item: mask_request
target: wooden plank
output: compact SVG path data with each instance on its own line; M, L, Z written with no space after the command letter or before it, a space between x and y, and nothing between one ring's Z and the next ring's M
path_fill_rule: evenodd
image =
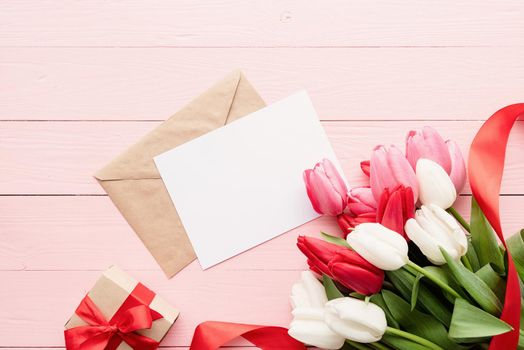
M159 122L3 122L0 126L0 164L2 176L0 178L0 194L105 194L101 188L92 177L93 173L157 125ZM404 139L408 130L428 125L436 127L444 137L457 140L465 154L481 122L477 121L393 121L347 121L345 122L324 122L325 129L351 185L355 186L367 182L359 170L359 162L370 157L371 151L376 144L396 144L403 148ZM520 152L524 147L524 124L519 122L510 140L502 193L507 194L524 194L524 153Z
M120 215L107 197L0 197L0 270L9 271L64 270L74 271L83 270L92 270L101 271L113 264L129 270L151 271L152 276L162 276L157 265L132 230ZM300 270L307 268L305 259L296 247L296 236L303 235L318 237L320 231L338 234L339 230L334 219L325 217L311 222L214 267L218 271L255 271ZM524 227L521 215L521 209L524 205L524 197L518 196L501 197L501 209L504 232L509 236ZM469 214L470 197L461 197L455 206L467 218ZM201 269L196 261L185 269L199 274Z
M195 326L205 320L217 320L235 322L287 326L290 320L290 309L288 297L291 286L299 277L299 271L220 271L212 269L204 272L184 271L171 280L166 280L160 273L154 274L149 271L128 271L134 276L180 310L181 316L162 343L163 346L189 346ZM64 324L74 311L80 301L101 273L97 271L68 272L64 271L43 271L7 272L0 272L1 284L10 288L0 288L0 298L3 302L0 311L2 347L64 347L62 330Z
M287 0L275 2L260 0L247 2L239 0L206 1L195 4L192 0L174 1L156 0L147 2L136 0L123 2L96 0L78 2L69 0L53 1L10 0L0 2L0 21L3 25L0 37L0 46L141 46L212 47L320 46L324 47L343 46L499 46L522 45L524 38L524 26L521 19L524 4L519 0L491 1L426 1L408 0L392 2L385 0L374 1L356 0L352 1L336 0L305 3L299 0Z
M160 48L156 49L132 48L2 48L0 56L0 106L0 120L164 120L230 70L241 67L267 102L273 102L306 87L320 115L325 120L342 119L458 119L481 120L505 105L520 101L524 84L524 63L521 59L524 47L510 48L491 48L275 48L264 49L250 48Z

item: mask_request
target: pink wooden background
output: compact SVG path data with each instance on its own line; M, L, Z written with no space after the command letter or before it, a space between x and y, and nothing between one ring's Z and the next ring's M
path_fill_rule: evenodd
M216 80L240 66L269 104L304 87L308 90L352 185L363 182L357 167L376 143L402 143L406 130L430 123L466 150L481 121L503 105L524 100L524 3L519 0L484 1L354 0L303 1L231 0L207 1L128 0L6 0L0 1L0 348L63 348L62 326L101 271L111 264L119 264L182 310L180 318L162 345L187 350L195 324L208 319L287 325L289 320L288 291L306 264L293 245L298 234L315 234L321 229L336 230L329 220L320 219L202 273L196 262L168 281L91 176L93 172ZM508 235L523 226L524 188L524 127L519 127L512 136L501 200L504 226ZM468 197L462 197L459 208L467 213ZM246 343L236 342L237 349L248 349Z

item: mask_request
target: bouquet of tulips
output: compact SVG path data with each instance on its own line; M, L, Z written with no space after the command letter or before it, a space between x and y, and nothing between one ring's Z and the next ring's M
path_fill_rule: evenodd
M501 245L483 211L472 195L469 223L452 207L466 182L467 171L462 153L454 141L445 141L437 131L428 126L419 131L410 131L407 136L405 154L395 146L376 146L369 161L361 162L361 169L369 180L369 186L348 189L333 163L326 159L304 172L306 189L314 210L337 220L341 233L337 235L322 233L322 238L298 237L298 248L306 256L310 271L303 272L301 280L293 286L291 296L293 320L288 333L303 343L325 349L387 349L415 350L510 349L501 345L489 345L492 338L505 334L518 338L518 349L524 349L524 337L518 335L523 332L502 319L521 317L520 303L505 306L506 288L518 289L508 277L509 266L508 251L515 257L518 272L523 272L517 260L524 258L524 244L521 233L509 239L506 246Z

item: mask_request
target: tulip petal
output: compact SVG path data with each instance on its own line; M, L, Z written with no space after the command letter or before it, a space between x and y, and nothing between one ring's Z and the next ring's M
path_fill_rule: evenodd
M390 146L389 151L387 154L387 159L388 165L395 180L395 184L389 187L392 189L396 187L395 185L401 184L407 187L411 187L413 191L414 197L414 202L418 197L418 185L416 175L413 169L405 157L399 149L394 146Z
M414 242L421 251L433 264L438 265L443 265L445 261L435 241L430 238L427 233L422 228L415 219L409 219L405 225L405 230L410 240Z
M319 213L334 216L342 213L346 205L345 198L341 197L339 193L333 189L333 187L328 178L323 174L319 168L315 168L309 176L309 180L310 190L314 197L315 198Z
M447 140L446 144L448 148L451 159L451 170L449 174L452 181L456 189L457 193L460 193L464 187L466 182L466 167L464 159L461 151L458 145L453 140Z
M341 197L345 197L348 191L345 183L338 171L332 162L328 159L324 159L322 163L324 170L326 175L330 181L334 189L338 192Z
M416 167L417 161L421 158L431 159L443 167L448 174L451 172L451 159L446 145L440 134L433 127L426 126L420 131L410 131L408 134L406 144L406 156L414 170Z
M332 300L326 304L325 320L327 325L336 333L348 339L362 343L368 343L377 341L381 339L387 327L387 321L383 310L377 305L360 300L346 297Z
M345 344L345 339L331 330L322 320L302 320L298 319L291 322L288 334L295 339L305 344L324 349L339 349Z
M408 261L408 247L407 243L403 237L397 233L377 223L366 223L358 225L348 236L347 240L351 247L360 255L369 262L380 269L393 271L398 269L405 265Z
M425 205L434 204L444 209L451 207L456 200L457 194L453 183L448 175L440 165L431 160L422 158L418 160L416 168L416 177L419 183L420 197L420 201Z

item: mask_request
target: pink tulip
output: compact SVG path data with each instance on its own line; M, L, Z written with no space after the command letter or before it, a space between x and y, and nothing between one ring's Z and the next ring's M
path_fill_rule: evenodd
M408 240L406 233L405 235L404 227L407 220L413 218L415 214L415 208L412 189L408 187L407 188L402 185L392 191L386 189L383 193L378 205L377 214L377 222L390 229L399 233L407 240Z
M452 181L458 194L464 187L466 180L466 168L463 156L456 142L447 139L446 144L448 148L451 159L451 170L449 174Z
M387 188L391 190L401 185L412 188L414 197L414 203L418 198L418 185L415 173L409 162L399 149L392 145L388 147L382 146L377 146L373 151L370 162L370 182L373 195L376 201L380 201L383 191Z
M347 204L347 188L345 183L340 175L331 161L325 159L321 162L316 164L314 168L305 170L303 176L308 196L315 211L321 214L335 216L343 212Z
M348 196L348 203L347 207L351 213L357 216L366 213L372 212L376 212L377 207L377 203L373 195L370 187L357 187L350 189Z
M416 169L417 161L421 158L429 159L441 165L446 171L449 174L451 170L451 160L448 148L444 140L434 128L426 126L420 131L409 131L406 141L406 156L413 169Z

